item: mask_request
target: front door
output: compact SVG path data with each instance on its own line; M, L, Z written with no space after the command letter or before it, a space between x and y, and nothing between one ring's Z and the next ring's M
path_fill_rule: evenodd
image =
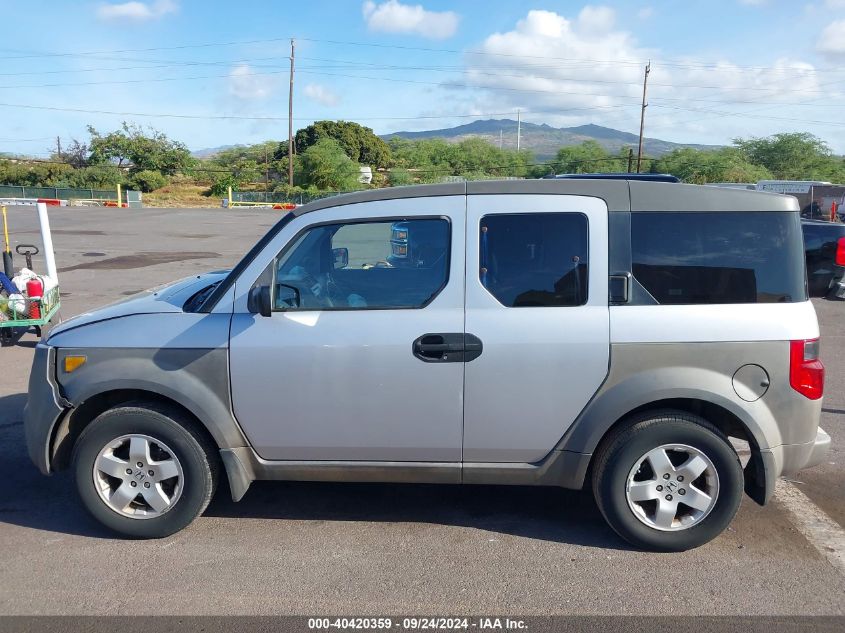
M253 447L263 459L274 460L394 461L460 462L461 456L463 385L463 364L442 346L463 336L464 229L465 195L381 201L343 206L302 215L291 222L267 250L261 263L238 280L230 342L231 381L234 413ZM254 283L272 283L274 308L270 318L248 313L245 298Z
M536 462L548 455L602 383L608 372L609 349L607 207L603 201L588 197L553 195L470 195L467 202L466 332L481 339L483 354L465 366L464 462Z

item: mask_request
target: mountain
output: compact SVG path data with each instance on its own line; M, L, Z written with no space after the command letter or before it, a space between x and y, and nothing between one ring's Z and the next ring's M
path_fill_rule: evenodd
M217 147L200 149L191 152L191 155L195 158L201 159L205 159L210 158L221 152L239 146L237 145L223 145Z
M544 124L521 122L521 148L531 150L538 160L546 160L553 157L560 147L579 144L588 140L594 140L610 152L615 153L624 147L632 147L636 150L638 143L638 135L594 124L590 124L566 128L557 128ZM405 131L382 135L383 139L398 137L410 139L441 138L449 142L459 142L467 138L475 137L482 138L498 146L501 140L503 148L515 149L516 143L517 121L510 119L488 119L480 120L450 128L425 131ZM715 149L721 146L695 144L677 143L646 137L644 141L644 154L651 156L660 156L678 148Z

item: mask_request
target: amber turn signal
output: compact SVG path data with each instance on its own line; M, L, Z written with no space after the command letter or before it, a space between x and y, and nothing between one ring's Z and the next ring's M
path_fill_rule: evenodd
M86 356L73 355L69 355L64 358L64 369L65 373L70 373L74 371L84 364L87 360Z

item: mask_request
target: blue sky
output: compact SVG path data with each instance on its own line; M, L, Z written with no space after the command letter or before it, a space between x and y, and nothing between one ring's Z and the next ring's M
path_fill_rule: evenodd
M546 1L338 0L285 1L177 0L89 1L3 0L4 24L26 27L4 30L0 68L0 150L47 156L57 137L85 139L88 123L105 132L125 120L153 126L195 148L287 138L288 38L297 38L295 128L323 118L355 120L380 132L447 127L479 118L513 118L519 108L525 121L562 126L596 123L636 133L644 62L652 60L646 135L674 141L723 144L738 136L760 136L782 131L809 131L827 140L837 152L845 152L845 0L786 1L764 0L601 2Z

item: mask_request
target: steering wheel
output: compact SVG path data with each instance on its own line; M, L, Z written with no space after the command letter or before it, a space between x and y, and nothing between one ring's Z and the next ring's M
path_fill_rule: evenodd
M326 284L326 288L321 284L319 280L310 273L306 272L297 280L296 286L301 292L305 292L315 299L315 303L320 304L328 304L323 307L336 307L328 289L328 284Z

